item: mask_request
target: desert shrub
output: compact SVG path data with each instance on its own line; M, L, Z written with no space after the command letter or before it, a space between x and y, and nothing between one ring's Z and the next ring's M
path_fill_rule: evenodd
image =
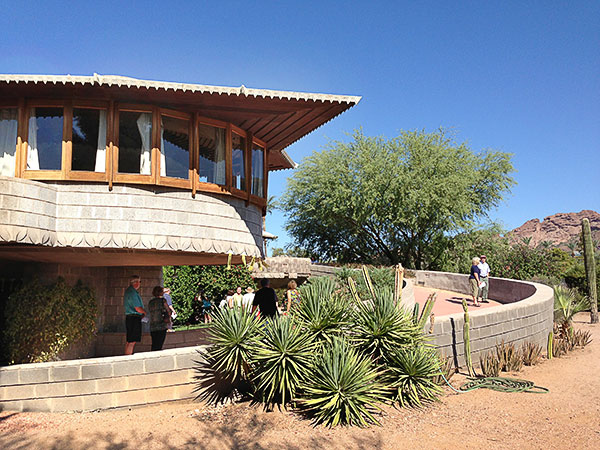
M584 347L588 345L592 340L590 331L576 330L573 334L572 338L574 346L583 348Z
M335 339L324 347L323 352L317 355L298 403L302 409L313 417L315 423L322 423L328 426L335 426L341 424L364 426L378 422L373 414L379 409L378 403L384 399L384 391L382 385L377 381L378 373L368 357L362 355L343 339Z
M540 345L529 342L528 343L524 343L521 349L521 353L523 358L523 362L526 366L530 366L535 365L540 361L542 352L542 348Z
M393 298L393 291L388 288L376 288L375 293L375 299L370 299L357 304L351 319L351 340L363 353L372 357L375 361L379 361L382 356L400 347L412 346L423 341L423 335L418 326L412 321L412 315L399 308Z
M505 343L503 340L501 343L496 345L496 354L499 361L501 370L507 372L511 372L520 371L523 365L523 357L519 349L517 349L513 343Z
M447 380L449 382L456 372L456 368L454 366L454 362L452 357L450 356L447 357L442 355L438 355L439 360L440 372L434 379L435 383L439 385L445 385Z
M313 336L316 342L329 342L334 338L343 335L348 325L351 311L350 302L348 298L340 293L334 281L327 277L316 277L311 279L299 289L302 300L293 311L293 315L304 329Z
M246 287L256 285L247 266L239 265L230 267L224 266L163 266L164 285L171 289L173 304L178 316L175 320L175 325L198 323L201 318L201 303L193 300L200 289L205 293L206 297L217 305L222 298L223 292L229 289L234 289L238 286Z
M279 403L284 405L295 397L301 383L305 381L311 365L315 347L313 336L300 328L292 319L282 318L278 320L271 320L266 323L261 331L260 342L255 357L255 371L256 387L264 402L268 404Z
M419 407L436 400L442 391L436 380L440 373L439 358L433 349L421 344L406 348L396 348L385 355L387 371L386 377L388 381L387 385L393 390L392 401L397 403L401 406Z
M23 363L51 361L56 359L60 353L76 342L89 342L96 331L97 304L93 290L79 282L73 287L68 286L63 278L59 278L55 284L45 285L35 279L10 295L5 307L6 327L4 331L4 338L10 363L14 364Z

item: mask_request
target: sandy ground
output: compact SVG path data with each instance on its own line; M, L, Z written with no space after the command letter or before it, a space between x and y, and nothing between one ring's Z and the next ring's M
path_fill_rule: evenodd
M504 393L482 390L457 395L448 390L439 403L420 410L385 408L380 417L382 425L365 429L313 427L309 421L291 412L267 412L246 403L214 408L192 402L180 402L126 410L118 410L90 413L55 414L0 412L0 449L153 449L176 448L255 449L355 448L371 449L423 448L428 449L482 448L491 449L600 449L600 326L586 325L589 315L578 316L576 328L592 330L595 340L583 350L575 350L567 356L529 367L514 375L550 389L550 394ZM465 377L457 375L452 378L452 384L460 385Z

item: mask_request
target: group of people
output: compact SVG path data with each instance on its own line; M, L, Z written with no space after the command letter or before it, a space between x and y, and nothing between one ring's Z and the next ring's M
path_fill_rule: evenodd
M124 294L124 303L126 318L126 338L125 355L132 355L136 344L141 341L142 331L142 321L148 321L152 340L152 351L161 350L165 340L167 331L172 330L172 320L177 316L173 307L169 289L161 286L154 286L152 293L152 299L148 302L147 311L144 305L139 290L141 283L141 278L137 275L133 275L130 279L130 284ZM295 280L291 280L288 285L283 308L279 307L277 294L271 286L269 279L260 279L261 288L256 293L250 285L242 295L242 287L238 286L235 291L229 290L219 304L220 308L243 308L257 314L261 319L274 318L282 314L288 314L293 307L299 303L301 298ZM212 321L212 303L201 290L194 300L201 302L201 308L204 324Z
M471 296L475 307L480 307L480 302L488 303L489 282L490 268L487 262L487 258L484 254L479 257L474 257L472 260L472 264L469 279Z
M126 339L125 354L129 355L133 354L136 343L141 341L142 331L142 321L146 319L149 323L150 331L152 342L151 351L162 350L167 331L172 329L172 319L176 318L176 313L172 305L172 300L170 296L170 290L161 286L154 286L152 293L152 299L148 302L147 311L145 308L139 290L141 283L141 278L137 275L133 275L130 279L130 286L125 290L124 297L124 305L126 317Z

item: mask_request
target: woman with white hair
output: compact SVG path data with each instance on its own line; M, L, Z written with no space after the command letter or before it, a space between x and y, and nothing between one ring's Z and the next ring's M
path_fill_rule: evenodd
M469 277L470 289L473 301L475 308L480 306L478 299L479 288L480 280L480 270L478 266L480 262L480 258L475 256L472 260L472 264Z

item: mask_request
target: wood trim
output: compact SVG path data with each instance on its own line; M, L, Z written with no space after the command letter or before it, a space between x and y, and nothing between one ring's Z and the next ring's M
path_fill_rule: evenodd
M161 119L160 116L160 108L154 107L152 110L152 144L151 153L151 175L155 181L156 184L159 184L160 180L160 169L161 171L160 162L161 158L160 151L161 153L160 146Z
M231 195L231 192L227 191L225 187L215 184L210 183L206 183L198 181L197 184L197 191L200 192L205 192L221 194L227 195Z
M120 112L119 107L116 102L113 106L113 136L112 155L111 172L109 186L112 191L113 183L118 173L119 146L119 116Z
M250 203L253 204L257 205L261 207L265 207L267 203L267 200L264 198L253 195L251 195L249 199Z
M23 174L23 178L27 179L38 180L62 180L64 179L62 171L46 170L25 170Z
M226 186L227 190L231 190L232 186L232 134L231 136L232 130L232 125L228 123L226 130Z
M79 180L84 181L88 180L93 181L107 181L107 174L104 172L80 171L71 171L68 176L68 180Z
M28 139L28 131L29 117L30 113L26 101L24 101L23 106L22 126L22 133L23 139L21 152L20 171L20 176L23 177L25 172L27 168L27 161Z
M109 191L112 191L113 185L113 164L114 158L113 154L114 150L114 136L115 120L114 122L115 114L115 105L114 101L110 101L107 112L107 147L106 164L107 176Z
M199 123L220 128L227 129L228 125L228 123L224 121L219 120L206 117L196 114L198 118L198 123Z
M24 159L24 154L25 150L24 143L26 140L25 134L27 130L26 129L26 123L25 114L26 110L24 98L20 98L18 102L17 119L18 119L17 134L17 140L15 164L15 177L21 177L23 169L22 167Z
M192 145L193 151L190 152L191 159L190 172L190 176L192 183L192 197L195 198L196 193L199 180L199 141L198 118L198 114L194 112L191 123L192 135L193 133Z
M144 184L157 184L152 175L129 174L115 173L113 181L116 183L123 183Z
M71 171L72 163L72 133L73 111L72 105L68 102L63 109L63 129L62 152L62 156L61 171L64 179L68 179Z
M251 181L252 179L251 174L252 164L251 166L252 146L253 146L252 135L251 133L247 133L245 155L245 178L246 178L245 182L245 186L247 194L246 202L246 206L250 203L251 188Z
M133 112L152 113L154 109L160 108L158 106L148 105L135 104L129 103L119 103L118 106L119 110L131 112Z
M186 120L191 120L192 116L193 115L187 112L179 111L166 108L159 108L159 112L161 115L165 115L170 117L175 118Z
M266 199L268 199L267 189L268 187L268 154L269 152L267 147L265 145L263 153L263 194L265 201L265 206L266 204Z
M79 98L73 98L72 102L73 108L97 109L108 109L110 102L105 100L94 100Z
M264 149L267 147L267 144L262 140L253 135L251 132L247 132L252 135L252 142L260 146Z
M240 190L234 187L232 187L231 190L231 194L236 197L241 199L246 200L248 199L248 196L246 191Z
M64 99L28 99L27 104L28 108L35 107L63 107L69 102Z
M191 180L182 179L170 177L160 177L160 178L157 184L163 186L168 186L189 189L191 188Z
M248 133L246 131L239 127L233 124L229 124L231 125L231 130L237 134L247 139L248 135L247 137Z

